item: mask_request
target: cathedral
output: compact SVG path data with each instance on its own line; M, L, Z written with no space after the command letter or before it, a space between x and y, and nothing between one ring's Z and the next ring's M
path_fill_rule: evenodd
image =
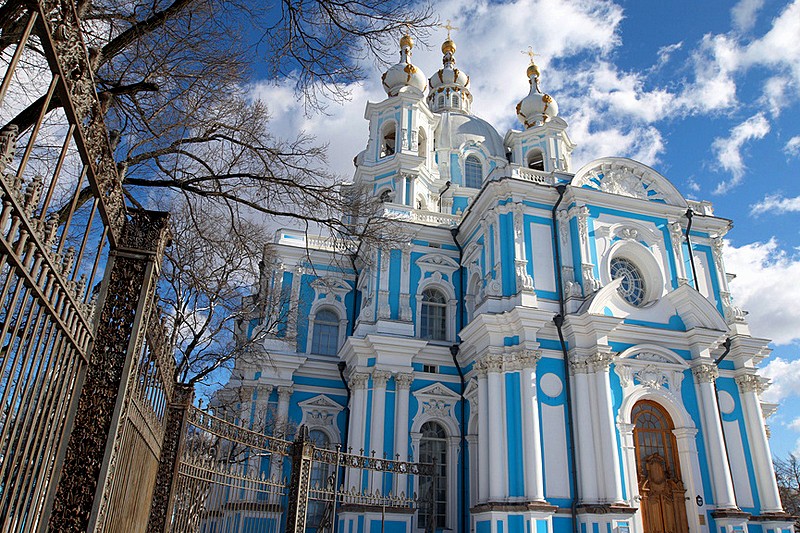
M664 176L644 164L621 157L602 157L575 170L570 159L574 147L554 97L542 91L541 72L532 60L526 72L530 93L515 106L520 127L501 136L492 125L474 114L469 75L456 66L456 44L449 37L442 46L443 66L429 78L412 61L413 39L400 39L400 61L381 76L387 98L366 104L367 145L355 158L353 185L381 202L382 215L397 225L396 236L351 258L324 239L293 230L278 231L270 252L278 267L267 274L270 293L284 296L288 319L277 336L257 341L254 357L237 360L234 376L215 401L238 394L242 418L263 418L267 410L290 427L305 426L316 445L405 460L436 463L433 505L385 524L386 531L409 533L430 530L487 533L794 533L793 519L782 511L764 419L777 407L759 399L767 381L758 375L758 364L769 353L768 340L750 336L745 314L731 302L722 243L732 221L715 216L710 202L687 200ZM338 532L385 531L376 517L341 514ZM241 325L239 336L256 338L263 318Z

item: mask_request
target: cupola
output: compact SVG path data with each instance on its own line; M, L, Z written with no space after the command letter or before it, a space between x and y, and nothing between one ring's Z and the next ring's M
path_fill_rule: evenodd
M469 76L456 68L456 61L454 55L457 47L449 34L448 30L448 37L442 45L443 61L443 68L439 69L429 80L428 104L433 112L451 111L455 110L469 113L472 101L472 96L469 90Z
M382 76L382 84L389 97L396 96L402 92L419 92L420 97L423 94L426 86L426 77L422 71L411 63L411 59L414 42L410 35L406 34L400 40L400 62L389 68Z
M521 123L527 128L543 123L558 115L558 106L554 99L548 94L542 92L539 85L540 71L533 59L534 53L530 50L529 53L531 60L526 73L529 80L530 88L529 94L518 103L516 107L516 113Z

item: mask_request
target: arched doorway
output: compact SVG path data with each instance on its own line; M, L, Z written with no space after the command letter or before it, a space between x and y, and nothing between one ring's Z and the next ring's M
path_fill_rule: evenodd
M633 435L636 454L637 477L641 502L640 506L645 533L688 533L685 498L686 491L681 476L675 436L672 431L674 427L673 421L665 409L655 402L648 400L641 400L634 405L631 414L631 420L634 426Z

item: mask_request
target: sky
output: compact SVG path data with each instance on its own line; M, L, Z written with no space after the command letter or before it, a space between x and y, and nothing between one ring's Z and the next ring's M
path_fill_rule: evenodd
M772 339L772 355L762 362L763 373L773 381L763 400L781 403L778 412L769 419L773 454L782 457L800 448L800 179L800 0L683 1L520 0L492 3L480 0L444 0L434 4L438 19L452 21L458 68L470 75L474 114L490 121L503 136L510 128L521 129L514 112L515 104L529 92L525 72L529 59L522 51L533 46L541 72L541 89L555 97L571 138L578 145L573 155L573 172L596 157L626 156L650 165L672 181L687 198L712 201L716 215L734 220L734 228L726 237L725 259L727 271L737 276L730 285L736 305L747 311L752 335ZM308 116L290 86L253 79L252 96L265 101L272 115L273 133L292 138L300 129L329 145L329 165L346 179L353 175L352 159L367 143L366 102L385 99L379 80L383 69L370 63L372 75L363 83L350 86L350 102L329 105L325 114ZM412 62L430 77L441 65L440 45L447 35L443 28L415 47Z

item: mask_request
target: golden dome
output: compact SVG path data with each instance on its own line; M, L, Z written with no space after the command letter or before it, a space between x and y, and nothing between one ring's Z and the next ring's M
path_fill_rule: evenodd
M414 44L414 42L411 36L407 34L401 37L400 42L400 46L401 48L406 47L413 48Z
M456 49L456 45L455 44L452 40L448 38L442 45L441 49L443 54L451 53L455 53Z
M532 63L528 66L527 71L527 75L530 79L531 76L539 77L540 73L539 69L537 65L533 63Z

